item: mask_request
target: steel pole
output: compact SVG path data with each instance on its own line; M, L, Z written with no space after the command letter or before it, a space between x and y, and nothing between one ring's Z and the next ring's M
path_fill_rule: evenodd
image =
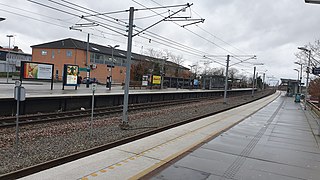
M302 64L300 64L300 68L301 66L300 71L300 83L299 92L302 93L302 84L301 86L302 78Z
M263 73L263 83L262 90L266 89L265 88L265 73Z
M17 95L17 103L16 112L17 110L16 115L16 151L18 151L19 141L19 114L20 100L21 86L15 86L17 87L17 91L18 91L16 95Z
M304 101L304 110L308 109L306 107L306 101L308 96L308 92L309 80L309 74L310 68L309 70L310 64L311 54L311 50L308 50L309 54L308 63L307 70L307 74L306 89L306 95Z
M228 103L227 102L227 98L226 100L227 97L227 93L228 83L228 74L229 64L230 58L229 60L230 56L231 55L227 55L227 59L226 72L225 82L224 95L224 104Z
M126 128L128 125L128 109L129 91L130 76L131 60L132 41L133 27L133 23L134 11L134 7L130 7L129 14L129 25L128 36L127 53L126 72L124 96L123 109L122 124L122 128Z
M165 59L162 60L161 74L161 89L163 89L163 85L164 77L163 79L164 69L164 63Z
M86 88L89 88L89 80L90 74L89 76L90 71L90 67L88 62L89 60L89 39L90 35L89 32L87 36L87 40L86 55L86 60L87 70L86 75L87 79L86 84Z
M256 68L254 65L254 70L252 84L252 98L254 95L255 81L255 76Z
M6 60L6 79L7 77L6 81L8 84L9 74L9 60L8 62L10 54L11 41L11 37L13 37L13 35L7 35L7 36L9 39L9 43L8 52Z
M109 90L111 90L112 78L112 71L114 63L113 64L114 59L113 61L114 56L113 58L114 51L114 47L112 47L112 58L111 69L110 73L111 71L110 80Z

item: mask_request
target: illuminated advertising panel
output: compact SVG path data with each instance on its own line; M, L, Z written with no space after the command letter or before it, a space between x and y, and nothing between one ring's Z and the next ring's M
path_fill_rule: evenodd
M156 85L160 85L161 83L161 76L159 76L153 75L152 83Z
M73 65L65 64L64 67L64 84L67 85L77 85L79 70L79 69L78 65Z
M23 79L33 79L38 80L36 79L43 80L50 80L52 79L53 69L53 64L48 64L33 62L22 62L21 67L22 65L22 69L21 74Z

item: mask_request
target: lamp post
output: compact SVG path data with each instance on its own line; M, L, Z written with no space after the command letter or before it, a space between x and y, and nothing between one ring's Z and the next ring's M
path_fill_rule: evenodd
M306 89L306 93L304 101L304 110L306 110L306 98L308 97L308 93L309 79L309 71L310 73L309 69L311 56L311 50L308 49L304 47L298 47L299 50L302 50L308 52L308 61L307 70L307 74Z
M256 65L265 65L262 63L255 63L253 64L254 66L253 80L252 85L252 98L254 95L255 82L255 78L256 78L258 77L255 77L256 71Z
M268 70L265 70L263 73L263 79L262 90L266 89L265 88L266 83L265 82L265 75Z
M161 78L161 89L163 89L163 85L164 79L163 74L164 76L164 67L165 61L169 58L165 57L164 58L162 61L161 68L161 74L160 72Z
M189 78L189 90L191 87L191 82L193 75L192 68L196 66L197 65L188 65L190 68L191 74Z
M300 83L299 81L300 85L299 88L299 92L302 93L302 63L296 62L293 63L300 65Z
M297 69L293 69L296 71L297 71L298 74L297 81L299 81L299 70ZM299 86L297 92L299 93Z
M109 90L111 90L112 78L112 70L114 66L114 52L115 48L120 47L120 45L116 45L114 46L108 45L108 47L110 47L112 51L111 52L111 57L112 61L111 70L110 75L111 73L110 77L110 81Z
M9 74L9 63L8 59L9 59L11 44L10 46L11 38L12 37L14 36L12 35L6 35L8 36L5 36L9 38L9 42L8 53L6 60L6 70L7 78L7 82L8 84Z

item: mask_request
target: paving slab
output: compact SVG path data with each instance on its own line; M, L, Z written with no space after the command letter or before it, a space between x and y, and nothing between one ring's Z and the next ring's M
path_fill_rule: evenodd
M294 103L291 97L279 96L276 100L219 136L208 142L165 169L156 174L154 178L170 179L180 171L199 172L205 175L211 174L205 179L231 179L235 180L246 179L286 179L290 180L295 179L320 179L320 159L319 138L315 132L315 125L317 125L318 117L311 115L309 110L305 111L299 103ZM184 178L187 179L195 179L191 176ZM176 167L173 172L172 167Z

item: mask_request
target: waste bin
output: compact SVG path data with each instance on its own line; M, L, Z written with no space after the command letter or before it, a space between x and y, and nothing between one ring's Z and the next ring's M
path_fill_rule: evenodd
M298 103L298 101L299 103L301 98L300 94L297 93L295 96L295 98L294 102Z

